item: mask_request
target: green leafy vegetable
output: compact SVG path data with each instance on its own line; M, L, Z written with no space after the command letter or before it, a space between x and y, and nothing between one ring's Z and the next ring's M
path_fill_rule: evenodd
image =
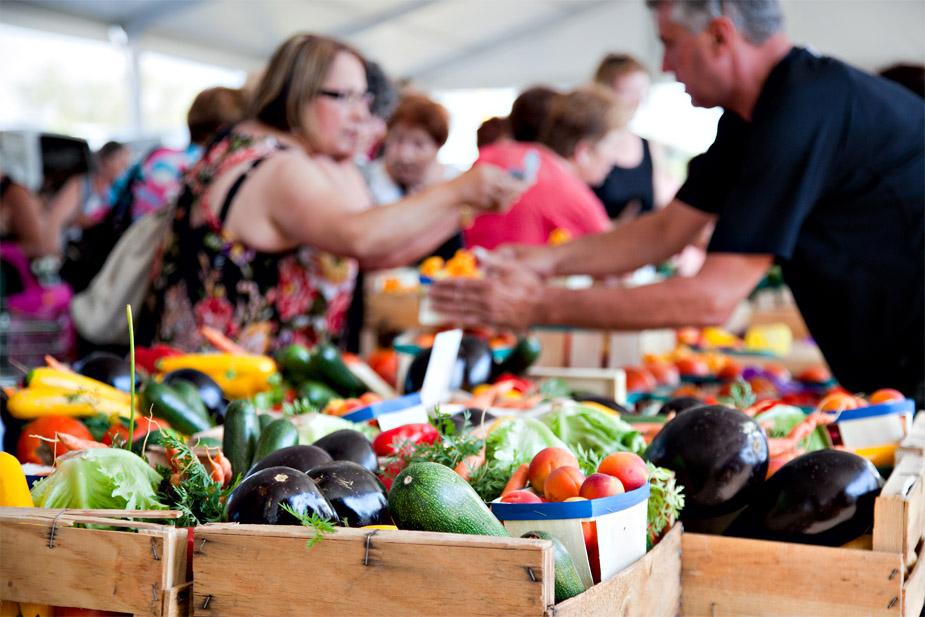
M568 397L572 395L572 390L563 379L554 377L546 380L539 386L539 393L548 399L553 398Z
M729 396L719 398L719 403L742 410L746 409L754 403L756 398L752 391L750 384L739 376L730 386L730 392Z
M356 430L373 439L380 431L366 423L355 423L336 416L317 413L304 413L290 416L289 420L295 425L299 433L299 444L309 445L321 438L336 431L345 429Z
M320 411L316 405L311 402L308 398L295 399L292 403L282 403L282 411L285 417L289 417L297 415L312 413L319 413Z
M682 486L676 484L674 471L658 467L647 461L650 479L650 494L648 502L647 519L647 550L651 549L663 533L677 518L684 505L685 499Z
M110 415L102 413L98 413L94 416L81 418L81 422L86 426L95 441L101 441L103 437L109 429L111 425Z
M334 521L320 516L319 514L313 511L307 512L299 512L295 510L287 503L280 504L281 508L298 519L303 526L311 527L314 531L313 536L309 538L306 544L306 548L310 548L322 540L325 534L334 532L336 528Z
M755 421L760 424L771 422L772 426L768 434L769 437L785 437L801 422L806 419L806 414L797 407L781 404L772 407L754 417ZM829 444L826 427L816 427L798 446L808 452L828 448Z
M174 510L180 510L184 516L169 522L179 527L196 526L210 522L219 522L223 520L224 501L238 483L232 482L222 489L222 483L212 479L211 474L183 440L171 430L161 430L163 444L172 458L172 467L158 466L161 481L158 496Z
M69 453L59 458L54 472L34 486L31 493L36 506L50 508L153 510L167 509L166 505L158 500L156 489L161 477L143 459L128 450L109 448L92 448Z
M566 444L567 449L574 452L579 445L586 450L590 450L598 454L609 454L619 451L628 451L640 454L646 449L644 437L629 424L621 420L614 414L609 414L597 408L572 401L566 401L556 405L552 411L541 418L555 436Z
M527 462L540 451L548 447L557 447L572 450L560 439L541 421L533 418L515 418L503 422L489 434L486 440L486 461L497 461L512 467L518 458L525 458Z

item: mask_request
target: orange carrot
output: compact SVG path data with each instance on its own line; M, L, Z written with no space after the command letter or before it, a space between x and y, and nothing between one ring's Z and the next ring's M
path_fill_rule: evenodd
M483 447L479 453L475 455L471 455L467 456L458 464L454 470L459 476L468 481L469 478L473 472L485 462L485 448Z
M57 439L67 451L71 451L98 448L107 448L108 446L97 441L79 438L69 434L58 432L55 433Z
M224 485L225 481L224 471L222 465L214 459L212 457L207 447L206 450L206 456L212 468L210 475L210 478L215 482Z
M501 494L503 496L511 492L524 489L527 484L527 475L529 467L529 464L525 463L519 466L514 472L503 490Z
M217 349L222 352L234 355L249 355L248 351L216 329L208 326L200 326L199 331L205 339Z
M44 359L48 367L57 371L73 375L76 375L77 373L67 365L59 361L53 357L49 355L45 355Z

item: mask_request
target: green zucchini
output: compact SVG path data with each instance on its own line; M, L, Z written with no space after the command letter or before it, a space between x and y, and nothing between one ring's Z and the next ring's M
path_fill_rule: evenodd
M145 387L142 393L142 403L145 410L151 409L155 417L162 418L168 422L171 427L184 434L191 435L197 432L206 430L212 427L211 422L191 407L180 393L171 386L150 380Z
M271 424L274 422L275 418L271 414L267 413L262 413L257 415L258 421L259 431L258 435L262 435L263 431Z
M280 449L291 446L298 445L299 439L299 433L295 426L289 421L283 418L274 421L262 431L256 445L256 451L252 463L256 463L269 454Z
M357 396L367 391L367 387L352 373L343 361L340 351L334 345L323 343L316 346L312 352L309 364L309 376L313 379L321 379L341 395L347 397Z
M246 400L237 400L230 402L226 409L222 447L224 453L231 463L233 478L245 474L250 467L255 452L260 429L257 413L252 403Z
M205 405L201 399L199 393L199 389L191 381L180 379L170 383L170 386L174 388L193 410L212 424L213 424L211 417Z

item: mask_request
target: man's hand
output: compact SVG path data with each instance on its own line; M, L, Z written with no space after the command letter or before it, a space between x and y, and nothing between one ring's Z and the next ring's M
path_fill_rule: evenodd
M506 244L498 247L493 254L496 260L507 262L515 261L544 278L555 275L556 259L554 247L510 244ZM483 254L479 254L480 260Z
M544 289L542 278L529 268L514 262L506 261L497 255L488 254L480 256L480 265L487 276L482 279L451 279L435 282L431 288L430 295L434 310L444 314L451 322L464 326L490 326L517 329L524 329L538 321Z

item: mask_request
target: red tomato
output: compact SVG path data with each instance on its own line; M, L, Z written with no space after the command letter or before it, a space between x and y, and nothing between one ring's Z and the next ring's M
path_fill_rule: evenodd
M662 363L652 363L644 365L654 377L659 385L672 386L677 386L680 382L680 374L676 366L672 364Z
M398 365L398 355L396 351L392 349L378 349L370 355L368 362L369 366L385 381L394 387L396 385Z
M716 378L723 381L730 380L734 380L741 375L743 371L743 367L736 362L730 360L716 373Z
M58 617L119 617L131 615L129 613L122 613L102 610L71 607L60 607L54 607L54 614Z
M17 442L17 457L21 463L31 463L49 465L53 462L51 452L44 459L41 454L40 447L43 441L37 437L39 436L54 440L56 432L68 434L81 439L93 440L93 437L85 425L75 418L56 415L50 415L36 419L23 427ZM55 444L48 444L48 447L53 448ZM63 451L59 445L59 454Z
M656 379L648 369L636 366L623 366L626 376L626 389L630 392L651 392L657 385Z
M709 365L703 359L695 357L683 357L676 360L675 365L682 376L699 377L707 377L710 373Z
M150 420L146 417L135 416L135 429L132 441L142 438L150 431L171 428L165 420L157 418ZM107 445L112 445L114 435L119 435L123 441L128 440L128 428L121 419L109 428L100 441Z
M806 368L800 372L797 378L800 381L810 383L828 383L832 378L831 372L823 366L817 365Z
M764 366L764 371L768 374L778 379L782 383L789 382L792 378L791 373L785 366L778 364L771 363Z

